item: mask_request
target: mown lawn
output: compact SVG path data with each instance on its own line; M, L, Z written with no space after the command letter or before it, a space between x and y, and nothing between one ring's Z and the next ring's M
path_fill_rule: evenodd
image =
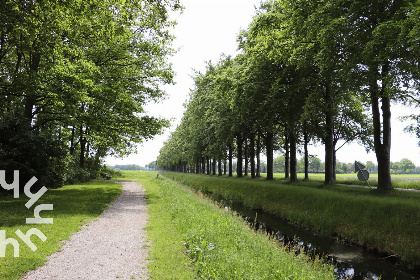
M6 230L6 238L14 238L19 241L19 257L13 257L13 245L7 245L5 257L0 257L0 279L20 279L25 273L42 265L46 260L47 256L59 250L62 244L61 240L66 240L83 225L97 218L121 192L122 186L114 182L93 182L82 184L65 186L59 189L49 190L28 210L24 205L29 199L22 193L19 198L13 198L13 196L0 197L0 207L1 211L0 226L0 230ZM34 208L41 204L53 204L53 210L40 212L41 218L53 218L53 224L38 224L26 225L26 218L34 217ZM15 233L19 228L24 234L33 227L41 231L47 238L44 243L37 236L32 236L31 240L37 247L37 251L32 251Z

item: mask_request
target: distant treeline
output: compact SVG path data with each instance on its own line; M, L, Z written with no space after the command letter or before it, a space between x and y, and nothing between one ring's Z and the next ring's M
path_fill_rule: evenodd
M420 167L416 167L414 163L410 159L405 158L397 162L391 162L390 167L391 167L390 172L392 174L420 174ZM318 158L310 155L309 160L309 173L325 173L325 163ZM337 161L335 168L337 174L352 173L355 169L355 163L346 163ZM284 172L285 168L285 157L286 156L282 155L274 159L274 173L280 173ZM378 165L371 161L361 162L369 173L374 174L378 173ZM297 161L297 169L300 174L304 172L304 157Z
M391 174L420 174L420 166L416 166L411 160L405 158L397 162L391 162L391 168L390 170ZM309 156L309 173L325 173L325 164L320 158L313 156ZM355 173L355 162L349 163L341 162L337 161L335 168L336 174ZM273 173L285 173L285 155L281 155L273 160ZM378 165L371 161L365 162L360 162L370 174L378 174ZM297 162L297 173L304 173L304 159L302 156ZM260 173L267 173L267 163L263 161L260 164ZM243 172L252 172L248 164L248 171L243 167ZM233 170L237 171L237 167L236 163L233 163Z
M151 162L151 163L145 165L144 167L136 164L119 165L109 166L109 167L114 169L127 170L151 170L155 169L155 162Z

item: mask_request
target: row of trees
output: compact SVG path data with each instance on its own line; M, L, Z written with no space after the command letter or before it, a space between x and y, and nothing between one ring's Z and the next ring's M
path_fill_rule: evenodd
M415 165L411 160L405 158L397 162L391 162L391 174L420 174L420 167ZM309 173L325 173L325 163L320 158L310 155L308 162L308 169ZM335 172L338 174L355 173L355 162L349 163L336 161L336 167ZM273 173L285 173L286 169L286 155L281 155L273 159ZM366 170L371 174L378 174L378 165L371 161L364 163ZM305 163L305 158L301 157L297 162L297 173L304 173L306 168ZM258 170L255 170L256 173L267 173L267 165L265 161L261 161ZM246 175L251 174L251 169L248 163L247 168L243 167L242 171ZM155 162L153 162L149 165L145 165L146 169L155 169ZM222 174L226 175L227 166L225 169L224 162L221 163ZM236 162L233 162L232 167L233 172L237 172L237 166ZM218 170L218 162L216 164ZM120 168L116 166L113 168Z
M391 162L391 174L409 174L413 173L416 174L420 174L420 166L415 166L415 164L410 160L406 158L405 158L398 162Z
M112 166L114 167L109 166L109 168L121 170L148 170L152 169L152 170L156 168L156 162L154 161L150 163L145 165L144 167L137 164L133 164L117 165Z
M397 162L390 162L391 171L390 169L391 174L420 174L420 167L416 167L414 163L410 160L405 158ZM321 173L325 171L325 163L320 159L311 155L309 158L309 163L308 167L310 172L317 173ZM348 163L336 161L336 174L355 173L355 163ZM282 155L274 159L274 172L282 173L285 172L285 155ZM378 165L371 161L368 161L364 164L367 171L372 174L378 173ZM297 172L301 173L305 172L305 158L303 157L297 161Z
M225 166L232 167L232 157L237 157L238 176L242 176L242 164L251 164L252 178L262 150L267 154L267 179L273 179L273 150L284 150L286 175L292 181L297 181L297 146L303 146L305 158L305 170L307 175L309 162L308 145L310 141L321 141L325 147L325 184L335 183L336 151L341 147L337 144L356 141L375 151L378 164L379 188L385 190L392 188L390 173L391 131L391 101L410 102L420 105L418 90L419 86L420 30L420 0L380 1L358 1L272 0L262 4L247 30L242 31L238 39L240 54L233 58L224 56L217 64L208 63L206 73L196 73L194 86L181 123L161 150L157 163L160 167L185 170L203 171L216 166L215 162L229 161ZM419 126L413 125L409 129L417 134ZM420 116L410 116L413 120L418 120Z
M150 162L151 163L145 165L145 168L148 169L155 170L156 168L156 161L154 161Z
M17 0L0 2L0 169L13 176L13 170L20 170L21 176L28 178L35 176L47 187L59 187L66 178L77 176L87 177L90 171L98 169L101 158L108 154L123 155L131 152L136 144L157 135L169 123L165 120L147 116L143 108L145 103L160 99L163 94L160 85L172 82L173 74L170 66L166 61L168 56L172 54L170 28L174 23L168 19L168 11L181 9L178 0L155 1L145 0L126 1L122 0L107 1L93 0L76 1Z
M141 166L136 164L129 164L125 165L115 165L112 167L110 167L114 169L125 170L141 170L145 169Z

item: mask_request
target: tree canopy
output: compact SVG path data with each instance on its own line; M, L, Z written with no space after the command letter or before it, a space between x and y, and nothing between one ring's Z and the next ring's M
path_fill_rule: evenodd
M173 81L173 73L166 59L175 51L171 48L172 36L169 29L175 24L169 19L168 11L182 9L178 0L158 1L141 0L129 1L101 1L95 0L62 2L64 1L1 1L0 6L0 92L1 98L0 109L1 135L10 135L13 124L22 130L14 141L23 141L28 132L38 136L41 142L56 142L61 149L65 147L65 153L60 158L63 167L62 174L66 175L66 169L74 165L84 169L88 168L89 161L97 163L100 158L108 154L124 155L133 151L136 144L152 137L168 125L168 121L146 115L143 107L148 102L159 100L164 94L160 86ZM17 154L26 154L23 148L14 156L10 155L7 142L0 141L0 169L9 169L14 161L13 169L23 165L39 175L31 164L23 162ZM50 157L58 159L52 150Z

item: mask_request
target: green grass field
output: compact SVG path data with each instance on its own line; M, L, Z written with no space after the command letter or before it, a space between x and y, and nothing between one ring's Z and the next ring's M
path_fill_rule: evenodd
M395 174L391 176L394 188L412 189L416 189L420 190L420 174ZM339 184L355 185L368 186L366 182L357 180L357 173L349 173L345 174L336 174L337 179L336 183ZM309 173L309 182L324 182L324 174L320 173ZM377 187L378 182L377 180L378 174L370 174L369 179L369 184L374 187ZM274 173L274 178L277 180L286 180L284 173ZM298 173L298 180L304 180L304 173ZM262 173L261 176L262 178L266 178L266 173Z
M46 261L47 256L59 250L61 246L61 240L66 240L75 232L79 230L81 226L98 217L107 207L121 192L121 185L110 182L105 182L93 182L77 185L66 186L62 188L53 190L48 190L29 210L24 206L28 199L25 195L20 195L20 198L14 199L13 196L0 197L0 207L1 211L0 226L0 230L6 230L6 238L14 238L19 241L19 257L13 257L13 245L6 245L6 257L0 257L0 279L20 279L27 271L35 269ZM53 218L53 224L40 224L26 225L26 218L34 217L33 207L40 204L53 204L53 211L41 211L40 216L44 218ZM38 237L34 236L30 239L38 249L33 252L14 232L19 229L25 234L30 228L37 228L48 238L43 243Z

